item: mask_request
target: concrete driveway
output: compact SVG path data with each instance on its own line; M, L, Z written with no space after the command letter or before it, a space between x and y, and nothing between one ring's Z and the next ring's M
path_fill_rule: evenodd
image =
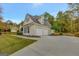
M22 49L18 51L11 55L12 56L79 56L79 38L75 37L63 36L42 36L40 40L39 38L38 41L30 45L29 46Z

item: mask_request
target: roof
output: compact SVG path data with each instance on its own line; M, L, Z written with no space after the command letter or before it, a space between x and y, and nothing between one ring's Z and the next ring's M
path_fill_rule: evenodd
M26 20L28 16L32 19L30 20L34 20L32 21L39 24L42 24L39 22L39 18L40 20L41 16L33 16L29 14L27 14L25 18L25 20ZM44 18L44 24L41 25L50 26L50 23L46 20Z
M33 16L33 19L32 20L37 23L42 24L37 20L41 17L37 16Z
M37 16L32 16L29 14L27 14L26 17L28 16L36 23L42 24L37 20L41 17ZM25 18L25 20L26 20L26 19Z

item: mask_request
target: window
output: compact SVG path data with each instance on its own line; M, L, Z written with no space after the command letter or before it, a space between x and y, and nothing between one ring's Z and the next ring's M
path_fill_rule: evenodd
M24 33L29 33L29 25L28 27L24 27Z

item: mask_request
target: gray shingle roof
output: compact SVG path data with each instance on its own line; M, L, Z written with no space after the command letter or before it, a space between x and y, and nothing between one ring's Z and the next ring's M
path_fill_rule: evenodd
M37 20L41 17L37 16L32 16L29 14L27 14L26 18L28 16L36 23L42 24Z
M33 19L32 20L37 23L42 24L37 20L41 17L37 16L33 16Z
M42 17L38 16L32 16L29 14L27 14L26 17L26 19L28 15L35 23L41 24L39 21L39 19ZM44 19L44 24L42 25L50 26L49 22L48 21Z

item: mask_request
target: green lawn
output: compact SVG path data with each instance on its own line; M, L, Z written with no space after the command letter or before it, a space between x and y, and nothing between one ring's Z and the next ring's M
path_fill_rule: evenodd
M4 54L9 55L15 52L16 51L21 49L24 48L24 47L29 45L30 44L31 44L37 40L32 40L21 38L16 37L9 35L5 34L7 35L1 35L0 38L0 55L1 53Z

